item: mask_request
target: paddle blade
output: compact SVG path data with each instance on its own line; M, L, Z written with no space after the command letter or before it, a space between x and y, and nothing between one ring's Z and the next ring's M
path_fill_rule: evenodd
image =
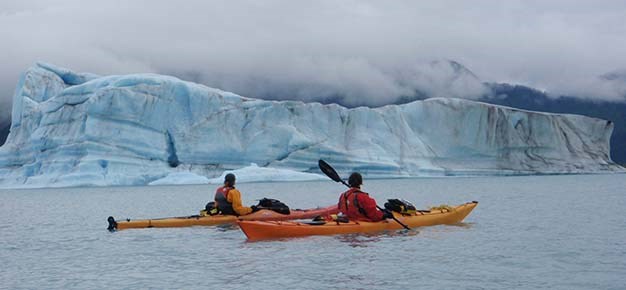
M323 160L320 159L318 162L318 165L321 171L328 176L328 177L337 182L341 182L342 181L340 177L336 171L327 163Z
M339 182L343 184L348 187L350 187L346 182L342 180L338 173L334 170L335 169L323 160L320 159L318 162L318 165L321 171L330 178L336 182Z
M319 159L318 165L320 168L322 172L323 172L334 181L344 183L344 182L340 176L332 166L323 160Z

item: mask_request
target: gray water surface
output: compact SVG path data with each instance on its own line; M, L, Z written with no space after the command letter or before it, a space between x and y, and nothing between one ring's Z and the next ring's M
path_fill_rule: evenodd
M364 188L382 204L386 198L401 197L412 201L420 208L443 204L453 205L475 200L481 203L461 225L428 227L409 232L403 231L364 235L324 236L247 243L243 233L235 226L127 230L111 233L106 230L106 219L110 214L118 218L148 218L196 214L213 195L214 186L181 186L0 190L0 289L199 289L402 289L406 288L469 289L626 289L626 175L574 175L570 176L547 176L366 180ZM240 184L244 203L251 204L261 197L278 198L296 209L334 204L344 187L331 181L314 182Z

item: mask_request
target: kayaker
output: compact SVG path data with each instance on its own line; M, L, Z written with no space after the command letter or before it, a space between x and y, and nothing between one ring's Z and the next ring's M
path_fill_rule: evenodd
M361 186L363 183L361 173L355 172L350 175L348 182L351 188L347 191L341 194L338 203L339 210L351 220L374 221L380 221L388 218L392 218L392 214L386 211L382 211L377 208L376 201L370 197L368 193L361 191Z
M241 193L235 188L235 184L236 178L234 174L230 173L225 176L224 185L220 187L216 190L215 197L215 203L217 208L221 214L228 215L236 215L240 216L249 214L257 210L255 206L247 207L242 205L241 197Z

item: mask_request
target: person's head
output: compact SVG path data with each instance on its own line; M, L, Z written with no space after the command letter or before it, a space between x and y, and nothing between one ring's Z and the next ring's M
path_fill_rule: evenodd
M356 172L355 172L351 174L348 180L348 182L351 187L360 188L360 187L363 183L362 177L360 173Z
M234 174L230 173L226 175L224 180L224 184L229 187L233 187L235 184L236 178Z

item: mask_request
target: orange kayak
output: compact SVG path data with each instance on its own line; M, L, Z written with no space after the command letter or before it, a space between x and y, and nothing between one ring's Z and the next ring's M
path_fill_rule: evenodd
M244 232L248 239L253 241L258 240L297 237L316 235L329 235L373 232L402 229L403 227L392 219L388 219L380 222L373 222L353 221L343 222L335 221L309 222L267 221L238 221L240 228ZM393 211L394 216L400 221L410 227L417 227L460 223L477 206L478 202L474 201L453 207L428 211L421 211L408 215L403 215Z
M337 213L338 211L336 204L329 207L300 210L302 209L292 209L289 214L283 214L267 209L263 209L244 216L224 215L202 216L198 215L179 217L134 220L128 219L117 221L112 217L108 217L109 226L108 230L116 230L136 228L169 227L209 226L232 223L236 223L239 220L257 220L262 221L275 220L306 219L315 217L320 215L324 216Z

